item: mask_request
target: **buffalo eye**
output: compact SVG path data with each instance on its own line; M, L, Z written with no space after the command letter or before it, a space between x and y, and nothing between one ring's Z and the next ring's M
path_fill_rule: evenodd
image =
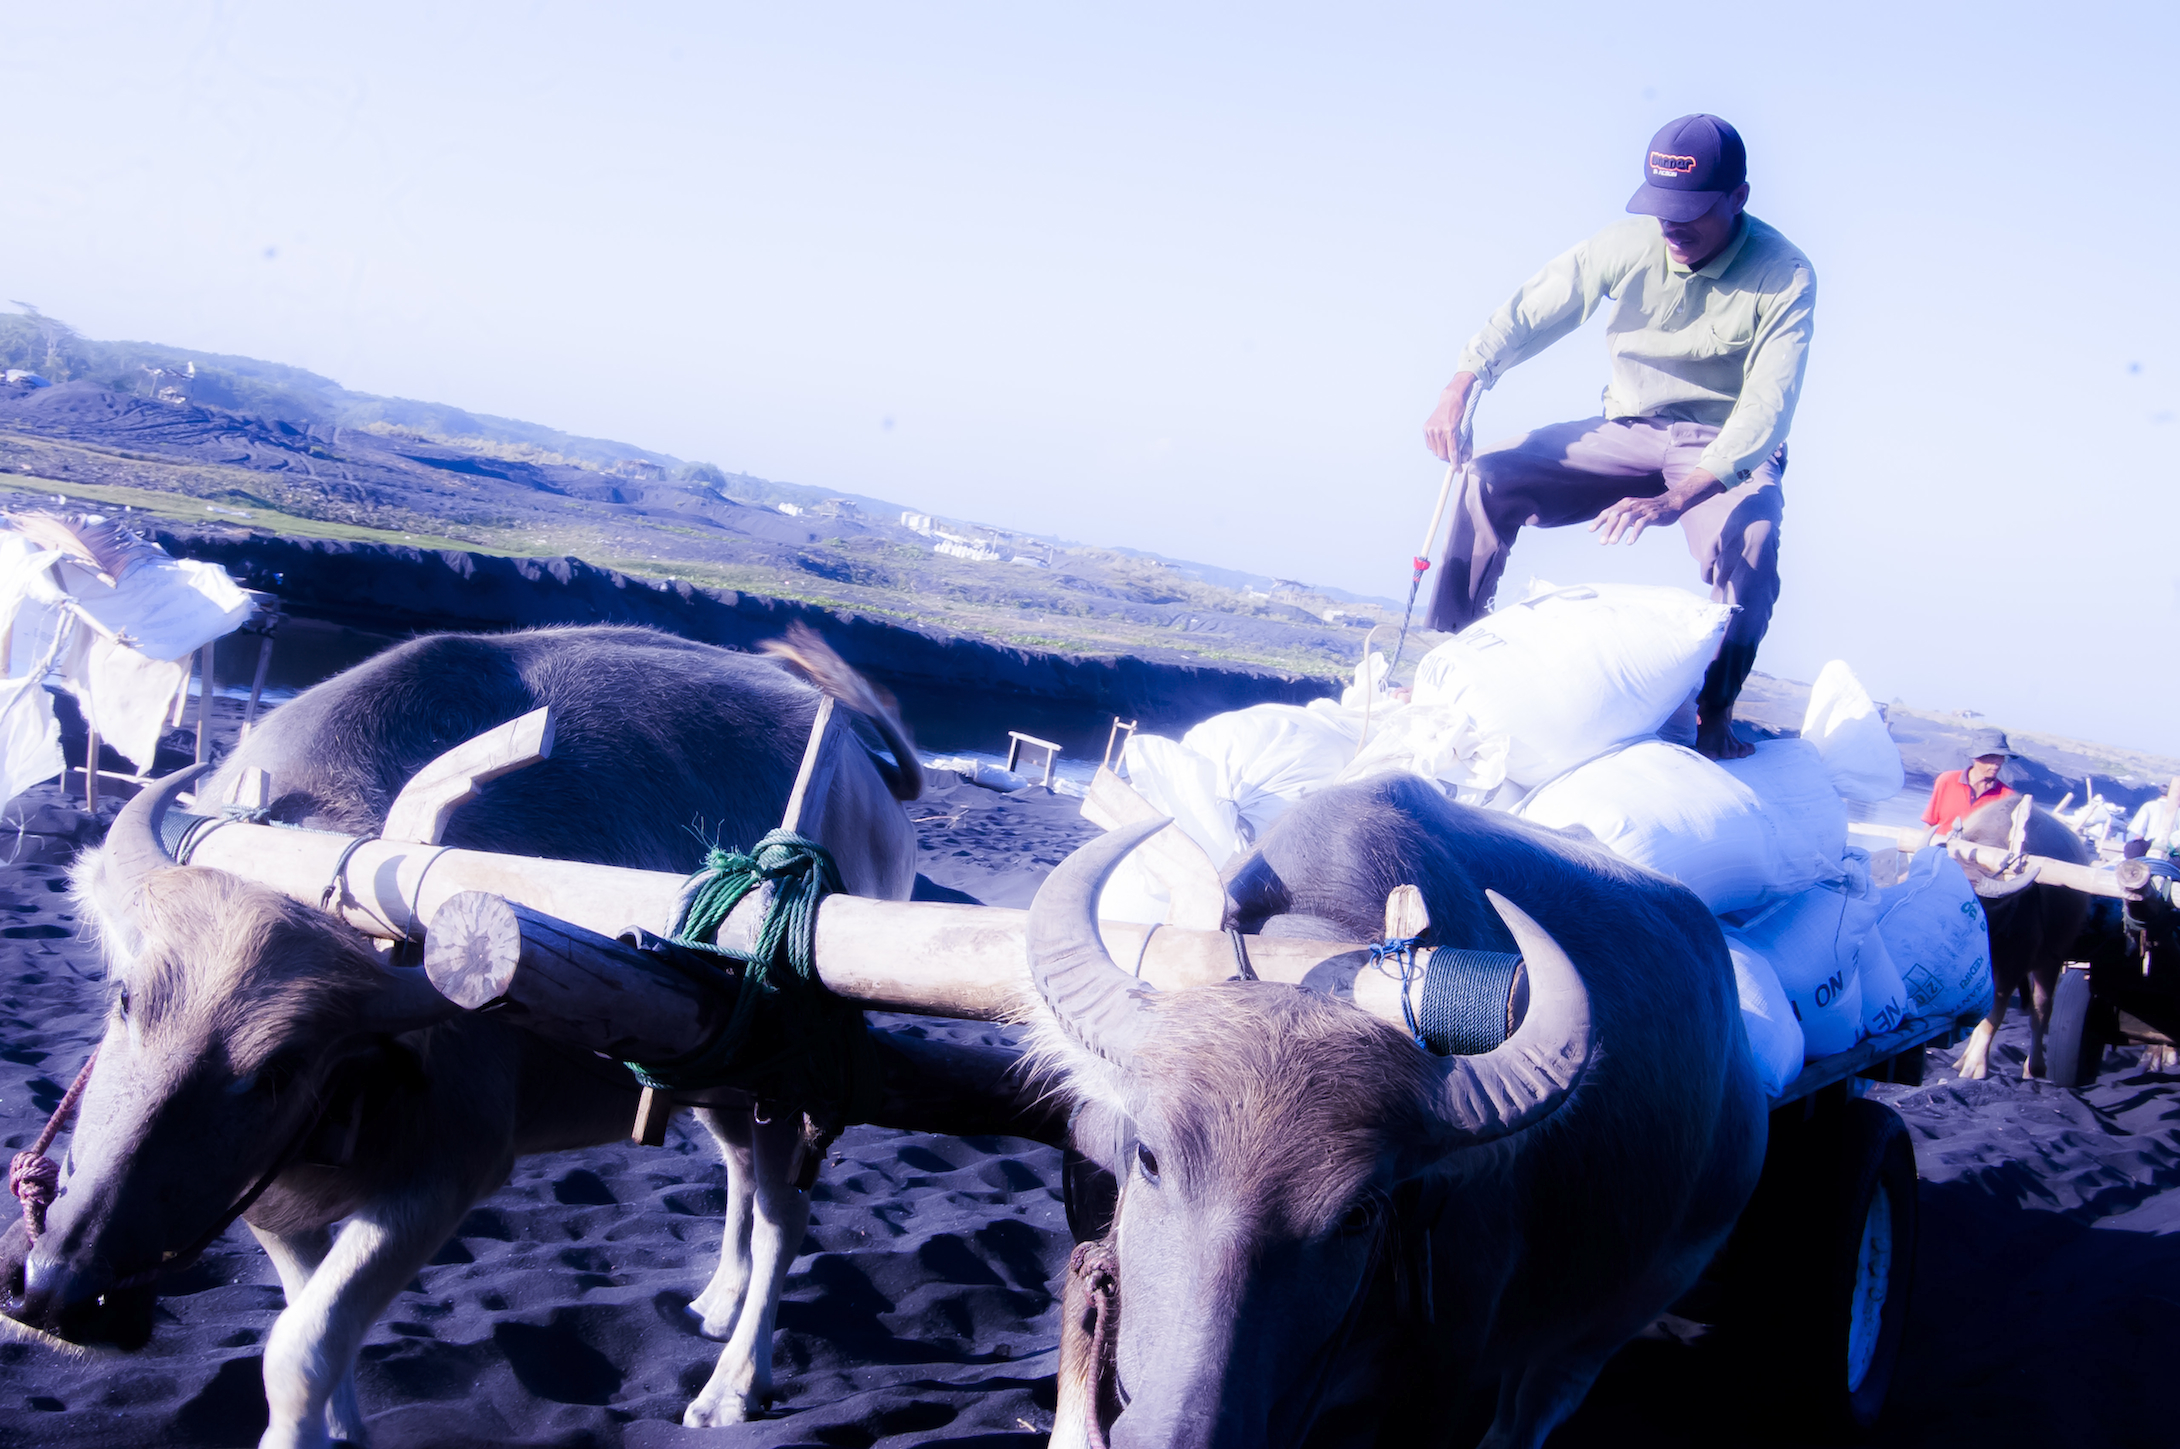
M1355 1234L1367 1231L1374 1227L1378 1220L1378 1204L1373 1198L1365 1197L1354 1202L1342 1217L1339 1226L1341 1233Z
M124 1021L128 1018L131 1005L131 993L128 984L124 982L119 985L116 1000L119 1014Z
M1160 1180L1160 1168L1156 1154L1146 1145L1138 1143L1136 1151L1136 1162L1138 1170L1142 1177L1149 1185L1157 1186Z

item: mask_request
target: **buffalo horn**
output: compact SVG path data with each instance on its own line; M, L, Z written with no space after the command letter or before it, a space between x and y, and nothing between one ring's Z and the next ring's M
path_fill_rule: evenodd
M1481 1143L1510 1135L1539 1122L1556 1110L1574 1090L1596 1054L1588 989L1568 955L1536 921L1495 891L1485 892L1513 936L1525 963L1530 995L1528 1010L1518 1029L1502 1045L1487 1053L1448 1059L1446 1123L1469 1143Z
M179 793L211 767L207 763L185 767L146 786L122 808L108 834L104 853L122 879L134 883L150 873L176 864L164 849L160 834L165 813Z
M1031 906L1026 930L1030 973L1039 993L1069 1036L1085 1049L1114 1064L1125 1066L1151 1025L1146 999L1155 989L1118 968L1105 949L1099 932L1096 908L1101 887L1123 858L1170 823L1164 816L1122 826L1075 850L1042 884Z

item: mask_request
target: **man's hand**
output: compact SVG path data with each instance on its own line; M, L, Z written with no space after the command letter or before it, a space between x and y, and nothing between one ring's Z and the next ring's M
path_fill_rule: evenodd
M1470 395L1478 380L1474 373L1465 371L1456 374L1443 391L1440 399L1426 421L1425 436L1428 449L1442 461L1464 467L1470 460L1468 441L1461 433L1461 422L1466 412Z
M1633 543L1646 528L1674 523L1689 509L1721 489L1719 481L1705 470L1695 469L1677 486L1658 496L1625 498L1604 510L1590 525L1591 533L1602 531L1601 543L1609 545L1622 540Z

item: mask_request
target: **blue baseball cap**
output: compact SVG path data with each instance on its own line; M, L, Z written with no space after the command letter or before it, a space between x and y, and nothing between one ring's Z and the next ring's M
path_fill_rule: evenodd
M1708 114L1694 114L1671 121L1654 135L1644 161L1644 183L1627 203L1628 212L1652 215L1671 222L1689 222L1706 213L1723 196L1747 182L1746 148L1738 132L1726 121Z

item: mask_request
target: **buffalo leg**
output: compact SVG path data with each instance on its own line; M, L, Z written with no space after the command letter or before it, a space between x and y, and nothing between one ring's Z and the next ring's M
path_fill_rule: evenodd
M2002 1025L2013 994L2010 984L2004 991L1995 991L1991 1012L1972 1032L1969 1040L1954 1065L1961 1079L1980 1080L1988 1075L1988 1057L1996 1032Z
M2031 1029L2031 1049L2023 1070L2024 1078L2044 1079L2047 1074L2044 1052L2044 1043L2050 1020L2059 966L2055 960L2040 963L2029 971L2022 987Z
M332 1232L324 1227L293 1234L283 1234L251 1225L251 1230L271 1260L282 1283L286 1303L291 1307L302 1301L307 1285L331 1249ZM326 1426L332 1439L359 1445L365 1443L365 1425L357 1400L352 1365L329 1395L325 1412Z
M709 1427L743 1422L761 1409L772 1393L772 1339L785 1277L807 1228L810 1207L807 1195L795 1187L803 1146L800 1114L781 1113L769 1121L753 1121L750 1142L752 1213L749 1236L750 1257L743 1302L711 1378L685 1412L683 1422L687 1427Z
M275 1324L265 1346L264 1375L270 1418L259 1449L321 1449L331 1443L327 1423L328 1407L341 1383L351 1376L358 1351L371 1325L453 1232L473 1198L453 1191L380 1201L351 1217ZM362 1431L360 1423L349 1431L352 1443Z
M688 1307L706 1337L722 1341L730 1339L744 1300L750 1276L754 1186L752 1153L753 1105L699 1107L696 1112L717 1141L725 1166L725 1211L719 1261L711 1281Z

